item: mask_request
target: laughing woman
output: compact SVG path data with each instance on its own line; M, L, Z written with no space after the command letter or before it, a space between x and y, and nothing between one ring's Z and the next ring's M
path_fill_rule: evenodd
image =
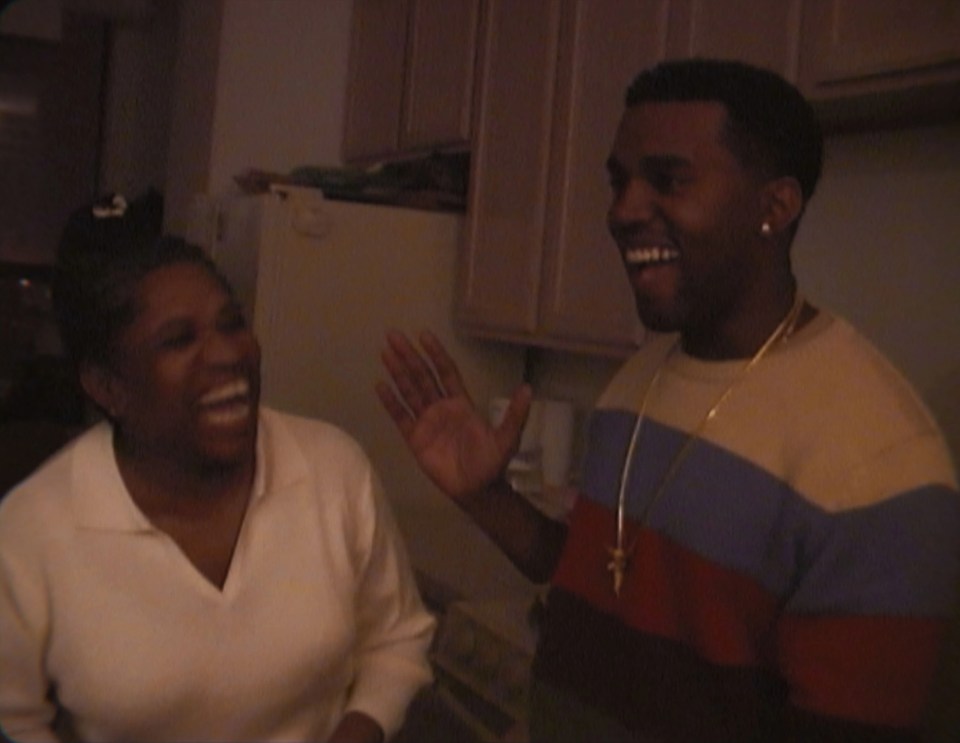
M0 511L0 726L12 740L52 740L64 736L93 740L383 740L398 728L409 700L430 677L426 656L434 621L424 610L377 478L356 442L325 423L285 415L259 406L259 347L227 283L200 249L145 228L135 209L117 198L75 215L63 235L55 297L64 343L75 360L84 391L105 417L4 498Z

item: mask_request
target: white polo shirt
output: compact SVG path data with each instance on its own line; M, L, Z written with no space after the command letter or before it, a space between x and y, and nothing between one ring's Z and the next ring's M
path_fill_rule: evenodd
M90 740L324 740L347 710L360 710L377 720L389 735L398 728L411 697L431 677L426 655L435 621L422 607L400 539L376 475L359 445L339 429L324 423L265 410L261 412L254 491L222 591L205 579L168 535L152 526L126 492L114 457L109 426L100 423L63 450L0 503L0 727L16 740L53 740L51 692L69 713L78 736Z

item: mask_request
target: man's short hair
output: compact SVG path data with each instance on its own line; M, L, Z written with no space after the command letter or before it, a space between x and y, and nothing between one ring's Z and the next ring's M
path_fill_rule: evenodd
M627 107L647 102L698 101L717 102L725 106L728 116L726 144L742 164L768 177L792 176L799 182L805 203L810 200L820 176L823 156L823 136L815 114L810 104L796 88L774 72L735 61L694 58L663 62L639 74L626 91Z

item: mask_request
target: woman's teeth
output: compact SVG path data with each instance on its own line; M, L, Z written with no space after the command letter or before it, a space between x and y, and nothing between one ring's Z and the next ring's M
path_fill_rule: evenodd
M200 402L205 420L209 423L217 426L228 425L241 421L248 417L250 412L250 403L249 396L250 386L247 380L240 379L221 386L209 392L202 397Z
M236 398L245 398L249 392L249 383L244 378L221 386L209 392L201 398L200 404L205 406L210 405L215 405Z
M204 418L213 425L226 425L234 423L244 419L249 415L249 406L245 404L230 405L227 409L206 411Z

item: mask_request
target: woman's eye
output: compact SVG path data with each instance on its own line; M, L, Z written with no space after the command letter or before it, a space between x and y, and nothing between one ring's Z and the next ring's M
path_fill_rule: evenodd
M172 350L184 348L190 345L193 341L195 337L195 333L188 331L182 331L165 336L160 339L159 346L164 349L168 349Z
M221 330L225 332L237 332L247 329L248 325L245 316L239 310L227 314L221 318L219 325Z

